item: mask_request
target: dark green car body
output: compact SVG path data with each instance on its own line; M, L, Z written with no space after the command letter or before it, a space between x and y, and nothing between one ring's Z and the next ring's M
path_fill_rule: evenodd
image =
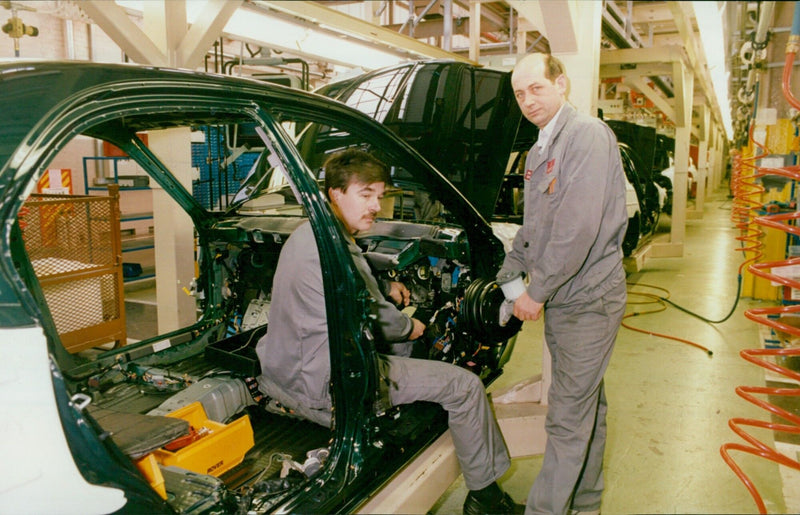
M9 329L41 328L51 361L32 365L50 369L61 426L48 429L64 432L72 458L86 482L124 491L126 502L118 511L134 513L172 512L225 513L239 510L317 513L352 511L448 428L439 407L413 404L390 414L377 410L379 391L375 343L370 337L369 301L366 289L353 264L333 214L319 188L319 163L330 151L351 146L368 149L396 167L396 181L409 197L433 199L438 214L432 219L395 217L378 223L372 243L395 239L410 249L408 265L418 272L438 260L461 274L462 282L444 290L429 279L419 284L420 297L433 304L456 298L472 311L450 329L472 359L469 366L488 383L502 372L519 325L501 330L482 318L497 305L497 294L491 281L503 258L503 249L483 216L448 179L395 134L362 113L322 96L246 79L148 67L78 63L12 61L0 64L0 90L6 122L0 126L0 213L3 222L0 261L0 339L4 353L20 342L4 341ZM293 482L285 491L259 496L248 488L264 468L255 457L224 476L212 495L190 506L169 495L166 501L160 498L86 408L76 401L76 395L88 396L94 403L136 413L147 411L128 403L114 388L99 391L92 382L112 368L136 365L184 367L201 375L217 366L203 349L239 331L234 321L244 312L243 302L252 298L254 285L243 280L246 275L226 253L275 256L291 230L307 219L313 227L322 262L331 352L331 394L334 406L334 426L321 432L329 444L330 458L316 475ZM198 318L188 326L100 353L87 362L65 350L26 251L17 215L54 157L78 135L112 143L132 158L192 221L196 242ZM261 165L250 172L237 195L226 197L224 209L205 208L136 134L178 127L194 128L210 126L255 126L263 144ZM267 178L277 170L286 178L281 188L269 190L284 197L292 214L243 210L267 188ZM308 426L288 426L285 432L270 438L291 440ZM443 359L464 366L463 357L430 353L431 359ZM256 428L255 454L266 439L266 429ZM126 395L136 396L135 387L124 384ZM260 424L254 406L248 406L256 425ZM295 136L288 135L286 126L298 128ZM412 274L410 268L391 272ZM277 428L285 421L269 420Z

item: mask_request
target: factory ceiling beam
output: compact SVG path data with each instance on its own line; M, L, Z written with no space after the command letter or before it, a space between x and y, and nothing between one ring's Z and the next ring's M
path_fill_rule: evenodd
M481 26L485 28L486 31L496 31L507 30L508 26L508 19L489 8L494 4L494 0L475 0L463 1L453 0L453 2L459 5L466 10L470 10L470 4L476 3L478 4L482 4L481 15ZM489 24L484 25L484 20Z
M422 39L432 37L442 37L444 33L444 18L434 16L431 20L427 18L417 23L414 29L414 37ZM452 35L459 35L468 36L469 18L465 16L453 19ZM389 25L384 25L383 28L394 31L398 31L403 24L393 24Z
M114 3L103 0L84 0L77 5L115 42L130 59L137 63L158 66L169 66L168 57L129 17L123 8Z
M606 63L605 61L601 61L600 75L604 78L609 77L619 77L626 78L644 76L648 77L670 75L672 72L672 67L668 61L663 63L655 62L623 64ZM606 50L602 52L616 52L619 50Z
M132 61L143 64L193 69L200 65L204 57L215 40L220 36L225 25L244 0L209 0L192 26L188 28L185 2L179 1L144 2L146 24L149 30L145 32L133 22L123 8L114 3L103 0L86 0L78 4L94 22L103 29ZM158 41L154 41L149 34L157 35Z
M623 77L626 81L631 81L637 76L645 79L654 75L671 75L674 83L674 97L671 102L673 113L670 117L677 127L686 127L691 125L691 107L694 100L693 77L693 72L688 65L686 55L682 48L677 46L667 46L655 48L634 48L601 51L600 78L606 78ZM655 91L649 87L641 92L655 103L662 102L664 97L654 95ZM691 74L692 80L686 78Z
M614 50L605 50L600 53L600 79L622 77L627 81L635 77L655 77L669 75L673 75L674 69L673 62L685 62L687 56L679 46L665 46L654 48L625 48ZM676 118L670 118L677 124L684 119L682 111L678 110L678 106L683 105L683 98L678 98L678 94L674 93L674 106ZM644 96L648 95L651 91L641 91ZM660 98L650 99L655 103ZM689 96L693 98L692 92L688 92Z
M177 57L175 50L187 32L186 13L186 5L185 1L159 2L143 2L143 21L142 30L166 56L169 66L178 67Z
M630 14L631 11L624 11L617 6L614 2L604 2L603 19L604 35L618 48L636 48L648 46L634 26Z
M414 25L413 38L439 37L443 33L441 25L449 4L452 13L452 5L456 4L466 11L469 11L471 2L466 2L450 0L438 0L432 4L425 6L414 4L415 15L417 18ZM482 4L480 24L481 32L509 32L508 20L496 12L491 10L487 2L477 2ZM453 33L468 36L466 29L469 19L465 16L453 19L462 29ZM391 23L382 26L387 29L399 32L401 28L407 25L408 21L401 23ZM340 1L324 1L317 4L340 4ZM433 6L422 16L423 7Z
M636 89L643 94L654 104L656 108L663 112L669 119L674 120L676 116L675 111L670 103L668 99L664 98L661 93L651 86L648 76L639 76L623 79L623 83L631 85Z
M369 22L309 1L299 1L287 2L271 0L260 0L253 3L281 12L348 34L361 38L380 48L391 47L395 49L401 49L412 54L411 56L446 59L451 59L462 62L473 62L463 56L419 41L413 38L373 24Z
M243 0L209 0L197 18L176 47L177 59L185 68L196 68L201 64L208 50L219 37L228 21L243 2Z
M532 2L520 0L509 0L508 4L516 10L520 17L525 19L538 29L548 40L551 52L555 55L576 52L578 48L574 17L571 7L571 2L565 2L561 0L542 0L538 2Z

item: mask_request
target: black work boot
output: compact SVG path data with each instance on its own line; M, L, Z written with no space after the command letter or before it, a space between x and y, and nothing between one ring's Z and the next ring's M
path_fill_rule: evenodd
M463 515L488 515L511 514L523 514L525 509L524 505L515 503L508 493L502 492L501 496L492 500L480 500L472 490L467 495L463 507Z

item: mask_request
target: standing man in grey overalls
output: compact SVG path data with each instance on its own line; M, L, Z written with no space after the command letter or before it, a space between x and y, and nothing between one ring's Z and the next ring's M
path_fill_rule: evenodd
M524 272L529 282L514 303L514 315L521 320L538 320L544 311L545 341L552 358L552 383L548 392L547 441L542 468L528 495L526 513L597 513L600 508L603 480L602 468L606 434L606 403L603 378L626 306L626 287L621 247L627 224L625 179L615 135L603 121L578 112L566 102L567 80L562 63L548 54L529 54L518 63L512 74L512 86L523 115L539 128L539 138L526 156L524 222L497 278Z

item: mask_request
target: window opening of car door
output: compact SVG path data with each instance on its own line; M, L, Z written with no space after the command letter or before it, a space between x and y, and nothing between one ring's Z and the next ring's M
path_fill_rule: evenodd
M206 124L192 128L192 166L198 171L192 182L193 196L199 200L207 210L226 210L232 202L234 193L239 189L239 185L253 165L264 148L254 131L255 122L243 122L245 123Z
M286 205L286 196L274 192L278 190L284 190L289 187L298 206L300 195L294 183L287 180L287 171L284 164L279 157L270 138L262 127L255 127L255 131L263 143L264 149L259 159L259 163L265 163L267 169L262 176L261 182L266 181L265 188L266 192L250 199L241 206L239 210L246 211L257 209L261 211L269 209L288 214L286 208L282 207ZM299 215L303 213L302 209L294 208L290 212Z
M407 81L407 75L412 66L406 66L398 68L394 68L371 78L357 86L347 99L347 104L381 122L385 119L389 111L393 106L396 96ZM400 109L401 114L405 109L405 104Z

